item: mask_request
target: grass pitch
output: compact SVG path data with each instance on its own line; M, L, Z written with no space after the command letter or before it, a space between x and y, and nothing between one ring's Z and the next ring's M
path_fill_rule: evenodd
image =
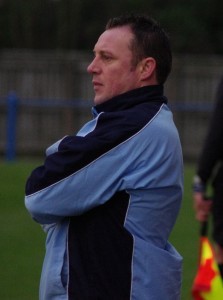
M27 177L32 169L38 165L38 161L29 163L20 161L15 163L1 163L0 200L1 222L0 247L1 251L0 260L1 265L0 276L1 285L0 292L0 299L5 300L38 300L38 291L40 274L44 255L44 251L45 235L38 224L33 221L24 207L24 188ZM171 241L184 258L182 296L182 300L187 300L191 299L190 292L192 281L196 272L198 251L198 236L199 228L198 224L195 220L192 205L191 183L194 172L193 166L185 165L185 191L183 203L181 211L173 232L170 239Z

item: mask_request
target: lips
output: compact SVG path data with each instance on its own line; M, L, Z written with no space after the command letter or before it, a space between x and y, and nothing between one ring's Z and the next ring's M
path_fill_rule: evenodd
M97 81L92 81L94 89L95 90L96 90L102 86L103 86L102 83L101 83Z
M92 81L93 85L96 86L101 86L103 84L98 81Z

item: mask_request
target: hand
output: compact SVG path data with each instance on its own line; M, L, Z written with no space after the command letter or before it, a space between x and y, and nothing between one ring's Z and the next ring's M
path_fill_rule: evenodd
M215 244L215 258L218 264L223 264L223 247L218 244Z
M203 193L199 192L194 192L193 197L194 201L194 205L195 215L196 219L201 222L207 221L209 215L212 209L212 200L209 200L205 199Z

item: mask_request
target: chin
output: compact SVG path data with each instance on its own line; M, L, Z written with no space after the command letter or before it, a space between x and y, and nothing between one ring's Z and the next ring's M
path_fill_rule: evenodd
M101 103L99 99L95 98L94 99L94 104L97 105Z
M94 100L94 104L97 105L98 105L108 100L108 98L99 97L95 97Z

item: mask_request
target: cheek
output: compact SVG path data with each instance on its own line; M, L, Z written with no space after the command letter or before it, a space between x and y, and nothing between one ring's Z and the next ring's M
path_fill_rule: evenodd
M126 90L126 81L119 77L118 78L117 76L118 80L117 79L113 79L111 82L110 86L110 90L113 95L116 95L121 93Z
M110 86L112 90L117 92L121 92L125 91L130 88L135 80L135 77L131 74L130 70L129 72L123 72L123 70L120 70L113 73L110 79Z
M106 80L106 87L105 92L111 96L115 96L130 90L136 88L137 84L136 82L138 81L137 78L136 71L132 70L131 66L129 62L120 64L114 66L114 65L108 70L107 68L107 73L105 72L106 77L105 82Z

